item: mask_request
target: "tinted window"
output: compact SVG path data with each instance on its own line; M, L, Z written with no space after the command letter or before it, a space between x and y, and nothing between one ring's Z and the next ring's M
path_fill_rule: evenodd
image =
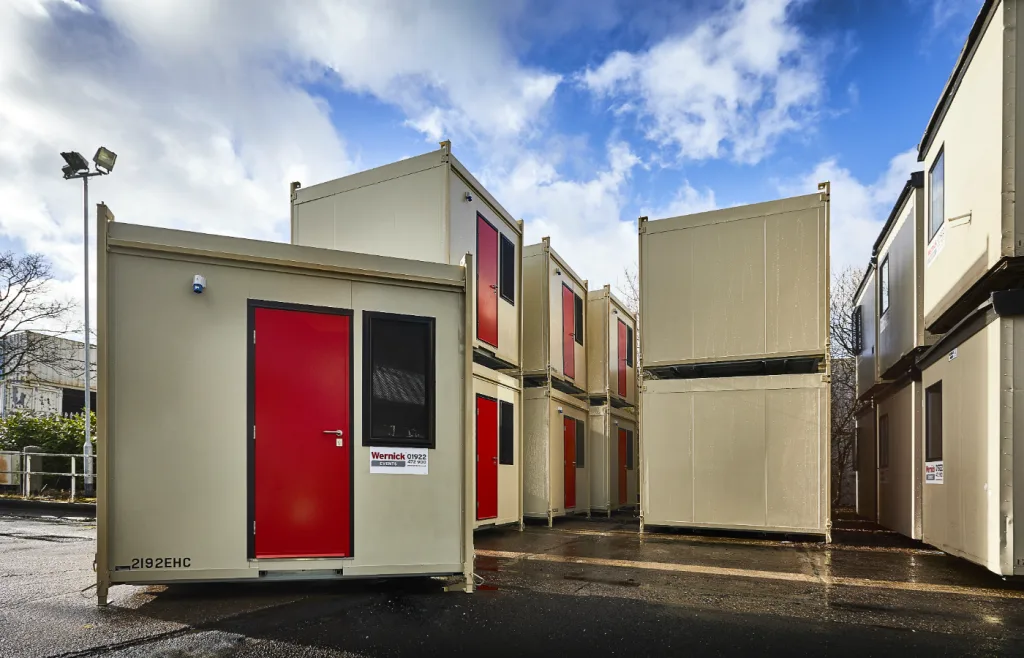
M505 236L501 234L500 241L500 281L499 285L501 297L513 305L515 302L515 264L516 260L514 243Z
M860 355L863 350L863 326L862 307L858 306L853 309L851 321L852 340L853 354Z
M941 150L929 173L930 198L929 217L929 239L937 233L945 218L944 211L944 150Z
M626 467L629 471L634 469L634 435L632 431L626 430L627 437L626 454Z
M364 314L364 445L434 447L433 409L434 399L434 323L433 319L368 312Z
M880 278L880 315L885 314L889 307L889 290L890 286L889 267L889 259L887 255L879 268Z
M576 342L580 345L584 345L584 319L583 302L580 296L574 293L574 337Z
M886 413L879 418L879 468L887 468L889 465L889 428L888 417Z
M511 402L499 401L499 463L505 465L514 465L514 429L515 425L514 410L514 406Z
M626 329L627 337L626 365L629 367L634 367L634 353L635 349L634 332L631 326L627 325Z
M576 460L576 468L585 468L585 425L584 421L576 420L575 423Z
M942 397L942 384L940 382L926 389L926 445L925 449L926 455L926 461L939 461L943 459Z

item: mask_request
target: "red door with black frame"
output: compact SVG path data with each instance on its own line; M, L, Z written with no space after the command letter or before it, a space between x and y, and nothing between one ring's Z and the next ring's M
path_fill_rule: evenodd
M494 347L498 347L498 302L499 242L497 229L478 213L477 218L477 335L480 340Z
M627 462L628 454L628 432L624 429L618 429L618 502L621 507L627 504L627 474L628 466Z
M352 557L351 369L351 316L348 312L299 310L281 306L269 307L255 306L250 313L253 327L252 367L253 461L252 483L253 502L252 555L257 558Z
M575 508L576 502L576 421L568 416L563 416L564 462L564 506L566 511Z
M476 395L476 401L477 497L477 520L496 518L498 513L498 403L496 399L481 395Z
M617 385L619 395L625 397L627 393L627 355L630 348L627 336L627 325L620 319L617 323L618 338L617 371L618 380Z
M562 321L563 343L563 373L566 377L575 378L575 343L574 339L575 323L575 296L572 290L562 283Z

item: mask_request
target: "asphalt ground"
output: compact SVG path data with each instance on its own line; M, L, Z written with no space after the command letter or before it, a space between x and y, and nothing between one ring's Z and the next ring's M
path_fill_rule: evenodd
M1024 655L1024 584L1009 582L982 569L856 520L844 521L831 546L798 538L716 537L666 532L637 536L635 520L629 514L606 519L569 519L547 526L483 530L476 536L478 589L472 594L443 591L444 582L432 578L331 582L219 584L112 588L109 608L96 608L93 584L95 521L6 512L0 519L0 656L157 656L164 658L239 656L633 656L776 655L927 656Z

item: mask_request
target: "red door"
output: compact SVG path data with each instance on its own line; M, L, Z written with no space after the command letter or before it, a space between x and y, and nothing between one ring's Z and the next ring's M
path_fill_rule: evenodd
M477 520L496 518L498 511L498 405L497 400L477 394L476 399L477 496Z
M484 217L478 214L477 221L477 335L480 340L497 348L498 341L498 231Z
M576 452L575 448L576 434L576 424L574 419L563 415L564 457L564 504L566 511L575 508L576 500Z
M253 311L253 381L254 457L253 488L254 500L253 555L258 558L348 557L352 555L351 445L351 315L256 307Z
M618 335L617 373L618 377L618 394L624 397L627 395L627 355L630 348L627 336L627 327L625 323L619 320L617 325Z
M628 443L628 431L619 428L618 433L618 500L620 506L627 504L627 465Z
M566 377L575 378L575 344L574 340L575 322L575 295L569 287L562 284L562 303L563 351L563 372Z

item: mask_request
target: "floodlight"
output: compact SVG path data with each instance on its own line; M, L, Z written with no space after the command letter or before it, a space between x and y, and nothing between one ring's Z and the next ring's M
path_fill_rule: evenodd
M107 148L100 146L94 156L93 161L98 169L108 173L113 169L117 157L118 156Z
M64 169L65 173L65 177L89 169L88 163L80 153L72 151L70 152L62 152L61 154L68 166ZM70 174L68 173L67 169L71 170Z

